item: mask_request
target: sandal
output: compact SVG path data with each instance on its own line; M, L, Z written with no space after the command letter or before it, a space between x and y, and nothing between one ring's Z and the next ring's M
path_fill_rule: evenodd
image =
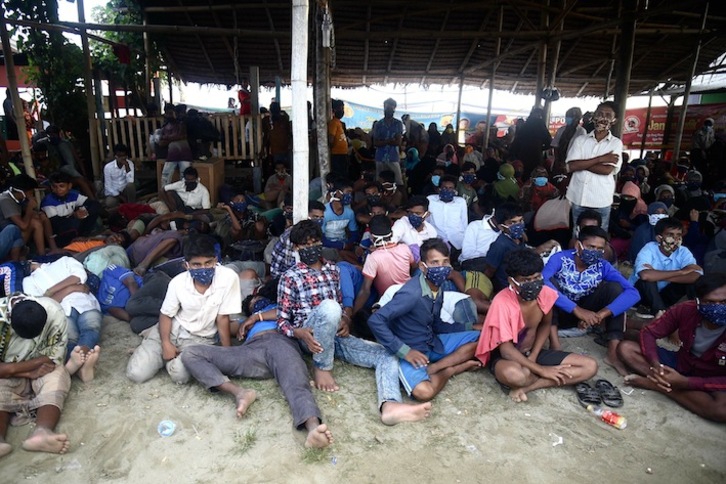
M600 379L595 382L595 386L603 403L609 407L616 408L622 407L624 403L623 398L619 389L608 381L603 379Z
M596 406L601 404L602 400L600 394L597 389L592 388L588 383L582 382L575 386L577 397L579 402L583 407L587 407L588 405L592 405Z

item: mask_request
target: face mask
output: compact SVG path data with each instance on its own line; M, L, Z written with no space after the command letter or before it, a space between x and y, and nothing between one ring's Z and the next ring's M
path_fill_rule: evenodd
M195 182L185 181L185 187L186 191L192 191L197 187L198 183L199 182L193 181Z
M24 193L23 191L15 188L11 188L11 189L7 191L7 192L12 199L17 203L21 205L28 200L25 199L25 198L21 201L17 199L13 192Z
M440 200L446 203L453 201L455 194L454 190L448 189L441 189L439 193L439 196Z
M513 239L518 240L523 238L525 230L525 226L524 222L517 223L513 224L504 227L506 227L508 231L508 235Z
M424 265L427 269L425 276L429 281L437 287L439 287L446 281L450 274L452 270L452 266L443 266L429 267L424 262Z
M462 179L463 183L467 184L471 184L475 182L476 180L476 175L474 174L464 174L462 177Z
M264 310L264 309L272 304L270 300L266 298L262 297L257 300L254 304L252 310L253 313L258 313Z
M622 213L629 214L632 212L636 205L637 201L636 199L622 199L620 203L620 210Z
M714 303L702 303L697 299L697 304L698 311L705 319L714 324L720 326L726 326L726 304Z
M520 283L513 279L512 280L518 288L516 292L525 301L532 301L536 299L540 293L542 289L544 284L544 280L542 279Z
M436 187L438 187L440 182L440 175L433 175L431 178L431 180L432 184Z
M382 185L385 191L392 192L396 191L397 186L395 183L389 182L383 182Z
M381 201L381 196L379 195L368 195L367 198L369 205L372 205Z
M204 286L209 286L212 282L215 272L215 268L214 267L210 268L201 268L189 269L190 277L196 282Z
M660 201L665 204L667 208L670 208L674 203L674 199L672 198L667 198L665 199L661 199Z
M392 117L395 112L395 110L394 109L386 108L388 109L384 109L384 116L388 117Z
M234 211L240 212L244 212L245 211L247 207L247 203L245 202L232 202L231 205Z
M324 223L324 218L320 218L316 219L310 219L316 222L319 226L323 227Z
M323 248L322 244L311 246L298 249L298 253L301 262L309 266L315 264L320 260L322 256Z
M371 235L374 247L384 247L389 241L390 243L390 238L392 237L392 233L390 231L388 234L380 235Z
M292 220L293 218L293 212L291 211L284 211L283 213L284 217L288 220Z
M540 187L545 187L548 182L548 177L540 176L542 177L535 177L533 180L534 185Z
M580 258L585 265L589 267L597 263L603 259L604 253L598 250L592 249L585 249L580 243L581 250L580 254Z
M649 218L649 223L651 226L655 226L659 220L664 219L662 218L666 218L669 216L666 214L653 214L648 216Z
M614 121L604 117L595 117L591 120L594 122L595 126L595 130L601 132L609 130L611 123L612 121Z
M714 192L713 197L714 202L716 202L722 199L726 198L726 193L715 193Z
M497 173L497 179L500 180L505 180L506 178L505 176L500 173Z
M278 171L277 176L280 180L284 180L287 176L287 173L285 172L279 172Z
M701 182L695 181L691 181L686 183L687 189L690 191L695 191L700 189L701 187Z
M687 172L689 169L690 168L686 165L677 165L677 171L682 174Z
M418 215L418 214L411 213L407 215L409 221L411 225L414 229L419 229L417 228L421 227L424 222L424 217Z
M340 202L341 200L342 205L347 206L348 206L352 203L353 197L351 193L344 193L342 196Z
M681 238L677 238L669 236L661 239L660 246L664 252L669 253L669 254L674 252L681 246L682 240Z

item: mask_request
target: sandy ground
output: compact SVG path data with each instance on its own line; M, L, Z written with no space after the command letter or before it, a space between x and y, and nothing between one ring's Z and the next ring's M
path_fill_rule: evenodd
M579 406L572 389L553 389L531 393L529 402L516 404L508 400L487 370L464 374L454 379L434 401L434 413L427 422L384 427L377 418L374 372L336 362L336 376L343 390L335 394L316 393L316 397L337 442L322 451L303 448L303 434L292 429L288 408L274 381L244 381L245 385L258 390L259 397L242 420L235 419L232 398L209 394L195 383L177 387L163 371L147 384L137 385L127 380L124 373L129 351L140 341L125 324L107 317L102 340L103 349L96 380L86 385L75 379L58 429L72 438L71 452L62 456L29 453L19 448L30 427L10 428L9 439L16 449L0 461L1 483L35 482L58 483L132 482L137 483L288 482L559 482L726 483L726 425L717 425L698 418L662 396L637 390L626 398L621 413L628 418L628 428L621 431L601 423ZM564 349L592 354L601 362L604 350L585 337L563 340ZM172 419L178 426L173 436L161 438L156 429L162 419ZM613 370L601 365L599 375L621 385Z

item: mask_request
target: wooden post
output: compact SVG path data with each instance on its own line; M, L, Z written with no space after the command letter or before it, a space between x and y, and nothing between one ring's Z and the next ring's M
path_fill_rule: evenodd
M649 98L647 110L646 115L645 124L642 137L639 157L642 159L643 157L646 142L646 138L649 130L649 125L651 117L652 111L652 100L655 88L652 88L649 93Z
M293 221L296 223L307 218L307 210L309 190L309 173L308 114L306 97L307 81L308 33L308 20L309 4L308 0L292 0L292 45L291 68L292 100L292 114L294 182L293 187Z
M617 75L615 87L614 100L617 106L618 113L615 125L613 126L612 131L615 136L620 137L622 132L625 116L626 104L628 96L635 41L636 20L636 16L638 5L638 0L623 2L621 31L622 31L618 62Z
M542 100L542 92L545 86L545 77L547 65L548 44L546 38L540 43L537 71L537 81L536 88L535 107L540 107ZM543 30L547 30L549 26L549 13L547 9L543 9L541 15L541 24ZM549 9L550 4L550 0L547 0L546 5Z
M262 146L258 146L257 142L262 127L259 123L260 119L259 114L259 66L249 66L250 100L251 128L249 144L250 148L255 147L255 152L250 153L254 160L253 173L253 186L256 193L262 193L262 165L259 158Z
M482 153L484 154L489 145L491 126L490 124L491 120L493 97L493 93L497 68L499 63L495 63L492 68L489 84L489 88L487 110L487 118L483 144L481 148ZM495 49L495 57L500 56L501 46L501 34L503 29L504 11L504 7L502 4L499 9L498 28L499 36L497 37Z
M693 55L693 60L689 76L686 82L682 106L677 128L676 137L674 144L673 155L671 159L671 165L677 161L680 156L680 152L682 140L683 131L685 124L689 98L691 88L692 80L695 74L702 44L702 34L705 28L709 7L709 2L707 2L704 8L701 24L701 29L695 51ZM704 173L703 176L708 175Z
M101 139L99 139L99 156L101 160L105 161L108 154L106 148L108 144L106 136L106 131L105 112L103 104L103 100L101 78L101 73L97 70L94 71L94 93L96 113L99 125L96 131L97 133L101 132ZM109 151L113 149L113 146L108 146Z
M173 105L173 75L170 69L167 69L167 73L169 86L169 103ZM160 110L160 111L163 115L163 106L159 106Z
M152 81L150 56L151 58L151 43L148 34L148 32L144 31L143 36L143 41L145 65L144 73L145 75L145 92L144 92L147 105L151 99L151 89ZM143 25L147 27L147 16L145 12L143 15Z
M83 0L77 0L77 4L79 23L83 25L80 29L80 34L84 59L84 83L86 98L89 123L89 136L92 168L95 181L101 179L101 172L99 160L99 146L97 136L97 130L95 116L95 101L93 91L91 58L87 32L85 26L85 17L84 4Z
M323 181L331 169L330 152L328 141L327 127L331 114L331 107L328 102L330 90L329 83L329 69L330 49L323 46L322 20L327 7L327 1L317 3L316 13L314 17L315 21L316 63L315 76L314 105L317 147L317 154L320 176ZM312 162L309 171L314 170ZM322 183L324 193L326 184Z
M0 5L0 14L2 17L2 25L0 31L5 64L6 73L12 100L14 116L18 132L18 136L20 143L22 156L26 174L34 178L36 177L31 155L29 141L26 135L25 120L24 121L22 102L18 94L17 81L13 56L8 33L5 12L1 3Z
M459 89L457 105L456 118L456 124L455 129L457 144L458 144L460 134L459 131L460 124L461 108L462 95L463 91L464 81L464 76L463 73L460 77Z
M154 102L159 110L158 115L160 115L162 107L161 104L162 100L161 95L161 80L158 75L153 78L154 94Z
M561 48L561 42L562 40L561 35L564 29L564 18L560 21L559 32L560 35L554 45L554 51L551 69L548 78L548 86L551 90L555 88L556 77L557 73ZM548 98L545 102L544 107L544 118L548 128L550 127L551 107L552 100Z

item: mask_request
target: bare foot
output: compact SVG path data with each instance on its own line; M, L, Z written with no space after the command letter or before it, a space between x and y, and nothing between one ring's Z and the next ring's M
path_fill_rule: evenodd
M81 367L84 363L85 359L85 356L80 347L74 347L68 360L65 365L65 367L69 374L72 375L76 373Z
M236 402L237 406L236 413L237 418L241 418L245 414L247 410L250 406L256 399L257 395L255 390L241 389L236 396Z
M2 457L8 454L13 450L11 445L6 442L2 440L0 440L0 457Z
M39 427L23 442L22 446L26 451L43 452L62 454L66 453L70 447L70 442L66 434L57 434L47 429Z
M332 392L338 391L339 387L336 382L332 375L332 371L323 370L316 368L314 370L314 384L316 388L323 391Z
M526 392L524 392L522 388L514 388L510 391L509 396L514 402L518 403L522 402L526 402L528 399Z
M659 389L657 385L646 377L640 375L634 374L629 374L624 377L624 382L628 385L638 388L646 389L650 390L659 391Z
M308 435L305 442L305 447L316 448L324 448L330 445L334 440L331 432L327 428L326 424L321 424L313 429L309 431Z
M617 357L611 358L609 354L603 358L603 362L615 369L620 376L625 376L629 374L628 370L626 368L620 361Z
M381 415L381 421L386 425L392 426L402 422L413 422L425 419L431 416L432 404L429 402L413 405L390 401L383 403Z
M482 363L478 360L468 360L464 362L454 366L453 369L452 376L457 375L464 372L470 371L474 371L479 369L482 367Z
M97 345L93 348L94 349L87 351L85 361L80 368L78 373L80 380L84 382L89 382L93 380L95 375L95 365L97 364L100 354L101 347Z

